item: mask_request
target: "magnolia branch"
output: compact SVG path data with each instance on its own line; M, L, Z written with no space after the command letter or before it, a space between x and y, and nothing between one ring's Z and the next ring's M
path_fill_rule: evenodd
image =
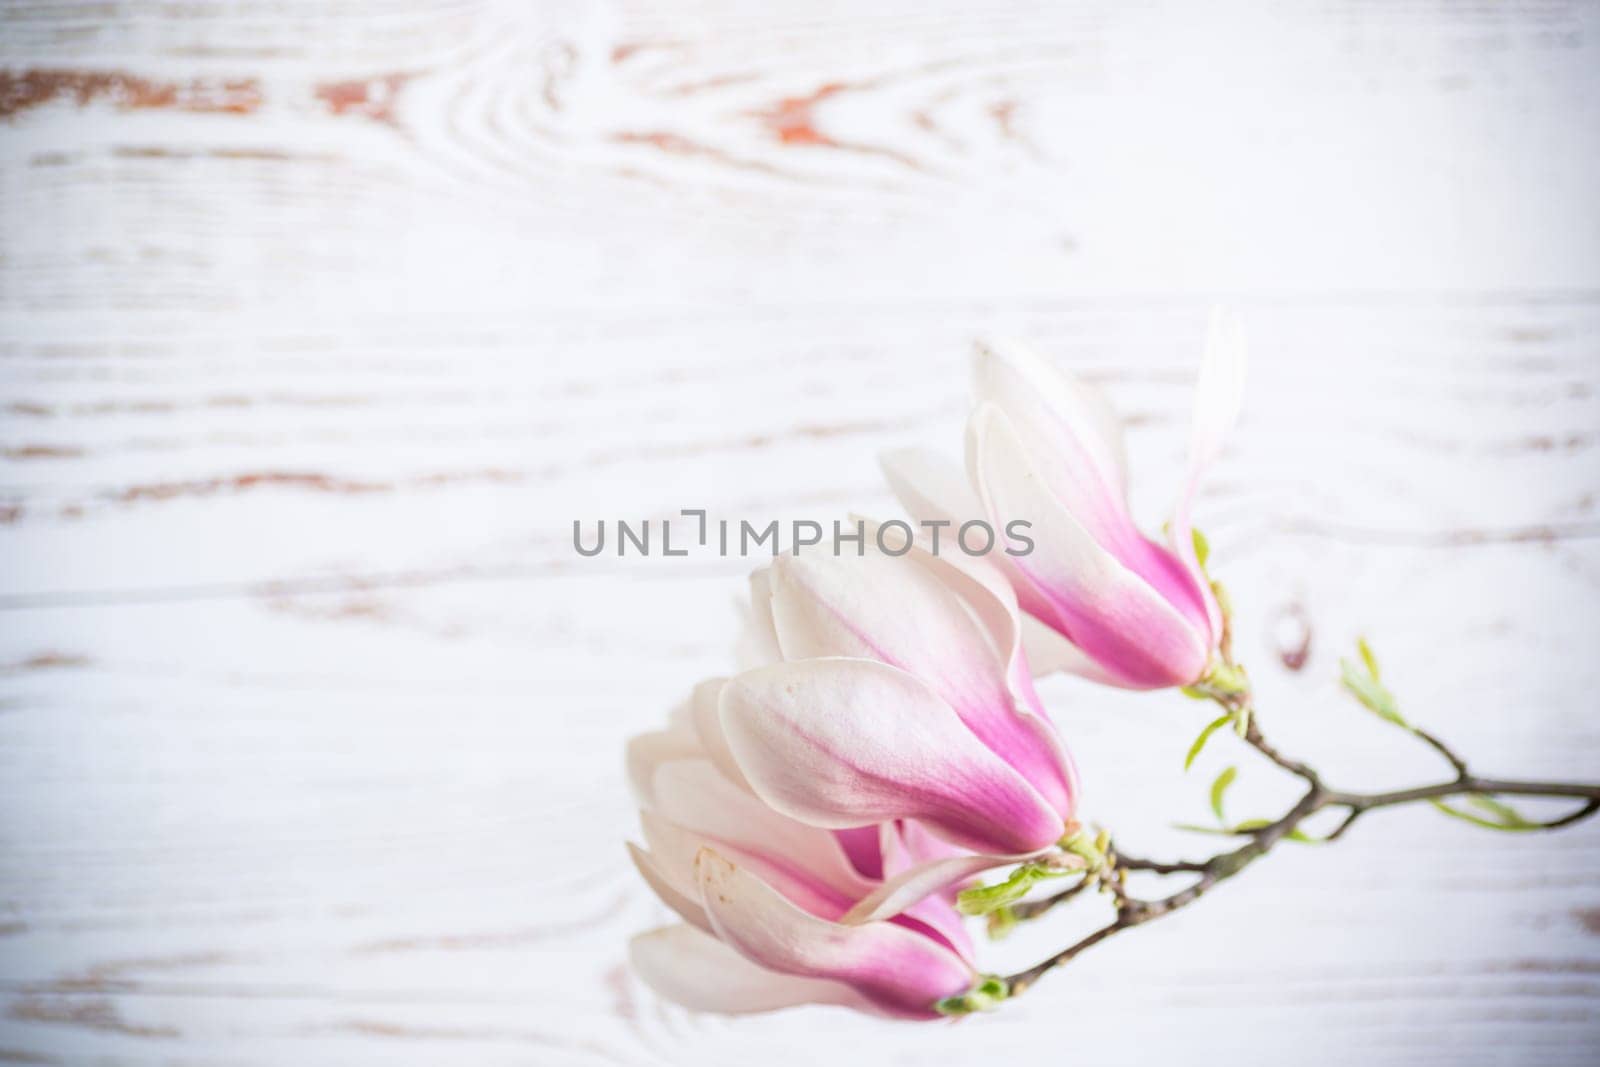
M1024 992L1043 975L1121 931L1148 923L1189 905L1221 883L1235 876L1290 835L1310 816L1327 809L1344 809L1345 817L1323 841L1334 841L1369 811L1424 801L1440 802L1451 797L1521 797L1568 798L1584 801L1578 810L1543 823L1523 820L1496 829L1549 830L1573 824L1600 810L1600 784L1562 783L1484 778L1471 773L1465 760L1432 734L1395 719L1443 757L1457 773L1450 780L1401 790L1372 793L1350 792L1328 788L1311 766L1282 754L1266 741L1248 712L1248 695L1239 693L1231 698L1217 697L1218 704L1245 715L1244 741L1273 763L1307 783L1306 793L1280 818L1261 825L1224 831L1247 839L1241 846L1200 861L1157 862L1122 854L1113 847L1098 882L1116 899L1115 920L1047 959L1005 979L1011 996ZM1168 896L1148 900L1131 897L1125 889L1123 874L1129 870L1164 875L1197 875L1191 884ZM1088 878L1054 897L1020 903L1012 909L1018 919L1032 918L1076 895L1095 882ZM1493 823L1446 808L1449 813L1488 825Z

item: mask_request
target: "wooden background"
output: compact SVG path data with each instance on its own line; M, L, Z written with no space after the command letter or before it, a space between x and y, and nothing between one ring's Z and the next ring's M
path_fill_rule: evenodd
M1178 480L1190 383L1209 304L1235 304L1254 340L1248 412L1198 511L1236 600L1270 735L1352 789L1428 780L1437 762L1342 700L1331 678L1357 632L1372 636L1408 711L1499 775L1600 777L1600 4L1547 2L1194 4L672 3L4 0L0 24L0 1061L52 1064L1542 1063L1600 1062L1600 825L1547 836L1487 835L1423 809L1372 816L1334 850L1288 850L1185 914L1106 944L998 1015L951 1028L890 1025L825 1008L733 1021L664 1006L623 969L625 938L665 917L625 862L621 744L729 660L745 560L577 558L571 520L660 517L691 506L736 520L893 513L874 454L914 442L959 450L968 343L986 331L1022 332L1110 391L1129 417L1139 515L1159 524ZM1270 811L1293 787L1223 740L1186 779L1179 761L1206 712L1172 695L1131 696L1057 679L1043 689L1083 766L1089 811L1142 852L1201 850L1168 824L1201 817L1210 776L1239 761L1238 815ZM1100 916L1092 902L996 949L996 966L1021 964ZM1279 663L1297 612L1310 621L1311 658L1299 673Z

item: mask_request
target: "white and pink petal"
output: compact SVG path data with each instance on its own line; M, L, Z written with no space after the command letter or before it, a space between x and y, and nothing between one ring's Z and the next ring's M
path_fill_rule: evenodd
M730 745L754 792L776 810L811 825L840 829L903 818L917 818L946 839L976 851L1003 854L1031 851L1054 843L1063 831L1063 818L1021 774L979 741L949 706L923 682L902 670L871 660L827 658L778 665L736 676L722 692L722 721Z
M635 936L629 943L630 964L641 980L659 995L690 1010L732 1014L760 1013L807 1004L832 1004L870 1010L871 1005L848 985L830 980L801 977L762 968L711 935L686 924L659 928Z
M768 970L808 978L845 983L886 1014L923 1019L938 1017L934 1007L943 998L966 992L976 976L971 966L950 948L907 927L884 921L851 926L824 921L799 909L755 877L708 849L700 854L696 869L708 917L718 937L753 963Z
M654 790L658 802L652 812L663 821L704 839L720 842L761 861L764 867L790 871L793 879L805 881L815 893L843 902L838 911L870 890L873 883L855 870L838 839L829 830L794 819L769 806L752 793L728 781L707 759L668 762L657 769Z
M1049 610L1040 616L1105 669L1121 685L1132 688L1153 688L1190 683L1204 673L1210 649L1202 611L1199 625L1106 550L1048 488L1005 415L993 407L980 408L969 425L969 453L973 479L991 515L1030 520L1034 550L1012 561Z

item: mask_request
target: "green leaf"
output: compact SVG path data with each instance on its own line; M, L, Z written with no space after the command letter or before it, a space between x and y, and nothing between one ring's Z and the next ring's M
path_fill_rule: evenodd
M1247 832L1236 828L1203 826L1195 824L1179 823L1171 824L1173 828L1182 831L1217 836L1240 836Z
M1499 818L1506 823L1519 823L1528 824L1528 821L1509 805L1497 799L1485 794L1472 794L1467 797L1469 803Z
M1269 824L1269 820L1263 819L1251 819L1232 826L1215 827L1184 823L1172 824L1173 829L1189 832L1217 836L1245 836L1260 828Z
M1375 655L1370 645L1364 637L1358 637L1357 643L1359 652L1370 676L1375 681L1381 680L1381 672Z
M1229 766L1220 773L1214 781L1210 790L1210 801L1211 807L1219 822L1226 823L1223 805L1225 793L1237 776L1237 767Z
M986 915L1021 900L1039 881L1080 872L1067 869L1052 868L1030 863L1019 866L1003 881L992 885L975 887L962 891L957 897L957 908L962 914L975 916Z
M1254 818L1241 821L1231 826L1213 827L1188 824L1174 824L1174 829L1216 836L1244 836L1271 825L1271 820L1263 818ZM1315 837L1297 829L1286 833L1283 839L1305 844L1324 844L1327 839Z
M1191 746L1184 761L1184 770L1188 771L1212 735L1232 718L1231 712L1217 718L1205 726Z
M1192 541L1199 566L1203 571L1207 564L1210 550L1208 541L1198 528L1191 528Z
M1543 829L1541 824L1528 820L1513 808L1493 798L1480 794L1472 794L1466 797L1468 803L1488 813L1489 818L1453 807L1439 799L1430 799L1430 803L1441 812L1454 818L1488 829L1504 832L1525 832Z
M1400 713L1394 695L1369 671L1363 671L1351 659L1340 659L1341 685L1363 705L1388 722L1409 730L1411 726ZM1376 665L1374 660L1367 665Z

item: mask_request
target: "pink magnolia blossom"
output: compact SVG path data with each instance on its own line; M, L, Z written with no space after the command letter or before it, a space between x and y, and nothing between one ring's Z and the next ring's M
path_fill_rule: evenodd
M834 1003L900 1018L935 1018L939 1000L968 992L977 983L970 940L947 896L932 890L995 862L925 851L926 839L892 822L843 835L796 821L768 807L751 792L741 772L730 762L717 708L726 682L705 682L664 731L642 735L629 743L628 762L647 847L628 846L636 865L648 884L685 922L638 935L629 946L634 970L657 992L690 1008L731 1013L763 1011L804 1003Z
M1020 644L1017 606L1003 576L984 560L940 558L907 540L884 537L889 550L842 557L786 556L755 575L743 674L702 684L665 730L636 737L627 754L647 847L629 847L642 876L687 924L640 935L631 945L635 969L655 990L690 1007L729 1012L765 1010L803 1002L838 1003L911 1019L934 1017L938 1001L978 989L968 936L954 905L955 887L985 870L1042 856L1066 835L1078 792L1076 771L1038 701Z
M1016 603L1002 574L985 559L937 555L902 539L888 538L890 553L869 548L861 555L783 557L753 576L753 641L760 664L731 680L721 698L721 723L732 758L756 794L776 810L805 823L841 830L888 821L911 820L954 846L988 855L1023 854L1049 847L1064 836L1076 804L1077 778L1073 764L1036 696L1022 648Z
M1223 632L1220 608L1197 557L1191 525L1191 505L1203 471L1215 457L1239 410L1244 370L1244 340L1232 318L1215 314L1198 383L1187 473L1165 546L1142 535L1128 509L1125 453L1118 418L1098 390L1055 368L1023 344L1007 343L982 347L976 365L977 405L968 422L966 479L937 457L918 451L889 454L883 466L904 506L923 521L985 517L1000 531L1016 520L1027 520L1032 548L1010 539L1013 555L996 553L1028 617L1027 642L1037 668L1068 670L1117 687L1146 689L1194 683L1208 672Z

